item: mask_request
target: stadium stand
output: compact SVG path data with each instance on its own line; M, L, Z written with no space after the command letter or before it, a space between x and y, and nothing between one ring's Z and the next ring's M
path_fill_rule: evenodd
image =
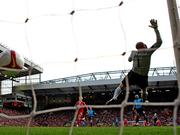
M104 105L107 100L109 96L113 94L112 90L118 85L119 81L129 70L123 70L121 71L115 71L101 72L93 73L70 77L51 80L43 82L33 84L36 93L37 99L37 110L42 110L55 108L60 107L73 106L78 99L79 96L78 85L79 78L81 80L80 85L82 88L83 96L83 100L89 105ZM178 89L176 77L176 67L165 67L163 68L152 68L150 71L150 75L148 91L149 93L149 98L151 102L171 102L175 100L178 94ZM40 114L35 116L31 122L31 126L70 126L74 115L74 110L69 110L65 111L61 111ZM94 116L93 126L119 126L120 122L120 118L119 115L120 109L107 109L94 109L96 113L95 118ZM172 125L173 115L173 111L172 107L149 107L151 106L145 108L145 111L148 113L149 121L148 125L153 126L153 116L154 112L158 112L159 120L160 118L161 125ZM16 107L12 104L8 105L5 102L2 111L8 115L17 115L28 114L31 112L32 106L26 107ZM12 119L0 118L1 125L18 126L23 126L27 124L29 118L19 119ZM17 96L20 94L15 94L15 92L21 90L21 92L25 95L21 97L30 97L32 96L30 87L27 83L26 85L22 84L23 85L16 85L13 87L14 91L12 94ZM125 108L124 117L128 120L127 126L134 126L134 116L132 112L132 106L128 106ZM134 97L134 94L139 92L139 89L135 87L135 91L130 91L129 101L133 101ZM120 97L117 102L113 102L113 104L117 104L121 103L124 98L125 94L124 92ZM89 126L87 115L83 125L85 126ZM178 115L177 124L180 125L180 113L178 110ZM140 119L140 125L144 125L142 119ZM10 103L14 103L15 100Z
M72 118L73 120L73 115L74 111L62 111L58 112L53 112L41 114L34 117L32 121L31 126L38 126L61 127L67 127L71 126ZM120 109L95 109L96 113L95 118L94 116L93 126L98 126L96 127L103 126L120 126L119 110ZM152 117L154 112L158 112L158 118L161 122L161 126L169 126L173 124L173 111L172 107L149 107L147 108L146 109L147 114L149 117L149 121L148 126L154 126ZM1 126L23 126L27 124L28 118L18 119L14 119L8 120L10 119L2 118L0 116L0 122ZM24 110L17 110L13 109L3 108L3 113L8 115L10 116L26 114L28 113ZM124 111L124 116L128 121L127 126L134 126L135 121L134 120L132 112L129 108L126 108L125 113ZM85 126L89 126L88 116L86 114L85 122ZM180 115L180 111L178 111L178 114L177 125L180 125L180 118L179 120ZM143 122L142 119L144 118L141 118L140 123L141 126L143 126ZM118 124L116 124L116 118L118 118L119 119Z
M101 105L105 103L113 93L113 89L117 86L119 82L128 71L129 70L121 70L117 71L98 72L92 73L69 77L51 80L33 84L33 86L36 92L37 99L42 99L37 102L38 111L39 110L43 109L48 106L52 108L52 107L71 106L75 104L78 99L79 85L81 86L83 94L84 101L88 104L92 104ZM149 74L149 85L148 89L149 95L149 100L152 102L172 102L177 97L178 93L178 89L176 75L176 67L162 67L160 68L151 68ZM14 91L22 91L26 95L31 96L31 85L19 85L13 87ZM139 92L139 89L135 87L135 91L130 91L129 101L132 101L134 97L134 94ZM125 93L122 94L116 103L120 103L124 99Z

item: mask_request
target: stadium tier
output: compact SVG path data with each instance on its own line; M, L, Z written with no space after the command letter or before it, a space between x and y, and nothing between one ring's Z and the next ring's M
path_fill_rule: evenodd
M69 77L51 80L33 84L33 87L35 90L38 102L38 109L44 109L47 105L58 106L65 106L74 105L75 101L77 101L79 94L79 87L81 87L83 96L85 101L89 104L100 104L102 105L112 96L114 88L116 88L120 81L129 70L121 70L117 71L98 72L92 73ZM172 102L177 97L178 93L178 89L176 75L176 67L162 67L160 68L151 68L149 72L149 82L148 93L149 101L154 102ZM32 96L31 85L21 85L15 86L12 88L16 91L21 91L25 93L25 95ZM141 89L134 87L135 90L130 90L129 100L132 101L135 93L139 93ZM124 99L125 93L122 93L121 97L118 101L113 103L120 103Z

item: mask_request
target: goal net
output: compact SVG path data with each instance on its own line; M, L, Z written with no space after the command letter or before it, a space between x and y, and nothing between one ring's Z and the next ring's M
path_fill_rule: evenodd
M156 113L162 125L173 127L173 135L178 135L177 127L180 123L180 113L178 108L180 103L179 81L179 48L180 44L179 37L179 24L180 0L168 0L129 0L119 1L115 0L111 1L103 0L53 0L27 0L13 1L7 0L0 3L0 29L1 45L19 52L24 58L37 64L29 63L30 68L26 76L13 79L3 75L7 80L1 80L1 95L4 99L0 101L1 112L0 115L0 126L24 126L26 129L24 133L26 135L30 134L29 127L40 126L63 126L69 127L68 134L72 135L76 126L119 127L118 135L124 135L124 126L153 126L157 124L154 120ZM113 97L114 90L129 72L133 65L128 59L132 52L136 50L135 45L140 41L145 43L149 49L156 41L156 36L152 27L149 27L151 18L157 20L158 27L163 43L152 55L150 62L150 69L148 73L148 80L150 84L147 89L149 93L148 98L149 102L145 102L141 103L145 111L148 118L148 123L145 123L143 115L139 117L132 109L135 104L134 99L135 95L142 96L142 91L137 86L133 87L129 87L128 80L125 78L126 90L121 92L116 101L106 104L106 102ZM95 120L91 121L86 114L80 121L81 125L76 124L79 116L79 111L83 108L75 105L79 97L83 97L83 101L87 104L82 107L92 108L95 112ZM43 67L43 72L40 76L34 74L33 68L39 67ZM138 116L140 121L136 122Z

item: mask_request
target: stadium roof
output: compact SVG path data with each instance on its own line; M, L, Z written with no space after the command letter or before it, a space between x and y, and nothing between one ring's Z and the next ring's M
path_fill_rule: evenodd
M24 66L28 69L33 69L31 71L31 75L40 74L43 72L43 69L38 65L32 62L26 58L23 59L25 59L25 63ZM16 78L21 77L28 76L29 75L29 71L24 71L26 72L21 72L16 75ZM0 44L0 53L6 50L7 48L8 50L8 48ZM8 78L4 76L0 76L0 81L8 79Z
M52 94L57 95L55 94L72 93L77 93L79 90L79 88L81 85L83 93L84 92L110 91L115 88L128 72L130 70L118 70L116 71L98 72L80 75L63 78L56 79L45 81L39 83L33 84L33 88L36 90L36 94L42 94L40 95L48 94ZM149 72L149 86L154 88L158 87L159 88L172 88L177 87L176 68L174 67L161 67L159 68L151 68ZM31 85L24 85L20 84L22 85L15 86L15 90L21 90L28 93L29 91L31 94Z
M97 72L85 74L74 76L67 77L63 78L49 80L41 82L41 84L61 84L65 83L82 82L92 81L105 80L120 79L124 78L124 76L130 71L128 70L117 70L115 71ZM164 80L165 78L169 80L176 79L176 73L177 75L176 67L158 67L156 68L150 68L148 76L151 78L152 77L156 77L158 79L155 81L162 81L162 79ZM173 76L173 78L170 77ZM153 79L149 79L151 80ZM162 77L164 78L161 78Z

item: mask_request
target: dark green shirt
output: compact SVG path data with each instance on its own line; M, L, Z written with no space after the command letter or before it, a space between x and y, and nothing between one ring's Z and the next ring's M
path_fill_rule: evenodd
M132 71L141 75L147 76L149 71L151 59L151 55L161 46L162 42L162 40L159 32L158 29L154 29L156 36L156 41L150 48L144 49L139 49L136 51L132 51L130 56L128 60L129 62L133 61L133 64Z

